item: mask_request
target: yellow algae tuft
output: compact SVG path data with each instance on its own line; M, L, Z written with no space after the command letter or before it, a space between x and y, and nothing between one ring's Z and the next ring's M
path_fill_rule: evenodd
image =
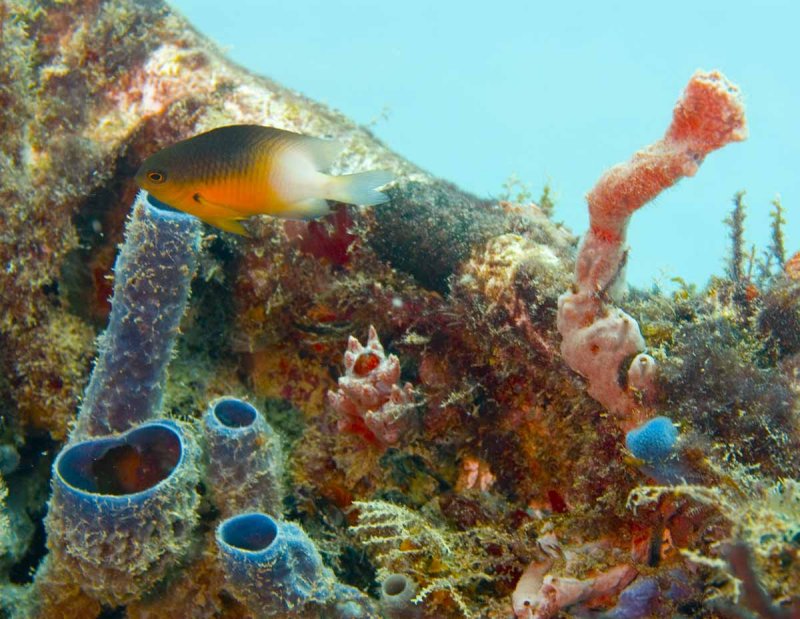
M17 404L27 423L36 428L48 431L55 440L65 439L87 379L94 347L95 334L93 329L78 318L60 310L51 312L46 323L29 332L26 349L20 351L15 370L21 380L13 389Z

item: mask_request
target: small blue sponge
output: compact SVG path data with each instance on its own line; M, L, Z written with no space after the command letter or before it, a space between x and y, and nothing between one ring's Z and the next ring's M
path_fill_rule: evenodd
M648 421L638 428L626 433L626 446L632 452L634 456L651 464L663 463L672 453L678 436L678 431L670 419L666 417L660 416Z
M261 512L250 512L231 517L221 523L217 529L216 539L221 561L231 592L252 610L257 609L261 616L286 617L290 610L308 604L322 606L333 600L333 586L335 579L331 570L325 566L316 547L303 530L296 525L273 518Z

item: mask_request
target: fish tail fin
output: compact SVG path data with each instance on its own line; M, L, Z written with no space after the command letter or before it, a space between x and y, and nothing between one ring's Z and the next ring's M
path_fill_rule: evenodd
M329 177L325 198L345 203L368 206L389 202L389 196L376 189L394 180L393 174L387 170L374 170L366 172L339 176Z

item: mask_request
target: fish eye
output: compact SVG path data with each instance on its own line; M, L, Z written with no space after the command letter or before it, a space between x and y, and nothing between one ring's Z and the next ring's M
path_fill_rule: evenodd
M158 170L152 170L147 173L147 177L150 182L158 184L163 183L166 179L166 173Z

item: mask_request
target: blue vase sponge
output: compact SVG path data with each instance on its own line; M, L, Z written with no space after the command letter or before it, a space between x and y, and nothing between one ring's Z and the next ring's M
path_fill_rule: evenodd
M216 531L217 548L225 576L227 589L257 617L285 617L337 619L377 619L381 616L372 600L358 589L337 581L331 569L325 566L314 543L300 527L259 512L250 512L234 516L221 522Z
M87 440L67 446L54 461L52 492L46 522L48 546L55 564L66 570L85 593L104 604L121 605L138 599L180 563L191 544L198 519L197 510L199 499L197 492L199 448L186 429L175 422L162 420L146 423L117 436Z
M284 617L288 611L298 610L308 604L324 606L333 600L335 579L330 569L324 566L319 552L303 530L293 524L277 520L263 513L251 512L232 517L222 522L217 529L216 539L229 590L252 610L257 609L266 617Z

